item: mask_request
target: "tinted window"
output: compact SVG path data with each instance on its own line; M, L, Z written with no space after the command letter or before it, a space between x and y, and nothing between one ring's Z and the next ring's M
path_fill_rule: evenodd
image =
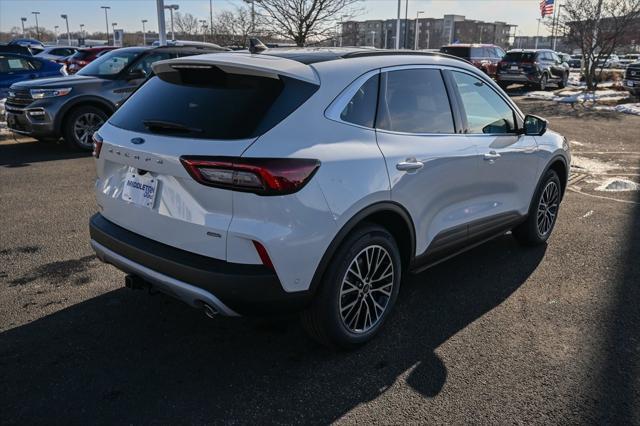
M471 51L471 57L474 58L482 58L486 56L487 56L484 48L472 48Z
M494 49L496 57L499 58L503 58L505 54L504 50L498 47L495 47Z
M447 94L440 71L435 69L410 69L389 72L382 74L380 88L380 103L378 108L377 127L386 130L410 133L455 133L454 124Z
M468 133L483 133L490 134L513 133L515 129L514 113L504 100L485 83L478 79L467 74L457 72L453 72L454 78L460 94L468 123Z
M175 54L167 52L159 52L155 53L152 53L144 56L133 66L131 70L139 70L143 71L145 75L149 74L151 70L151 65L157 61L169 59L175 57Z
M0 56L0 72L13 72L29 70L31 69L29 62L25 59L16 57L6 56Z
M535 57L535 53L533 52L507 52L505 56L504 57L505 60L510 61L516 62L525 61L533 61Z
M108 53L95 60L78 72L78 75L85 75L103 77L111 77L116 75L119 73L140 54L140 51L125 51L115 50Z
M456 46L444 46L439 50L443 53L444 53L467 59L470 58L470 48L468 47Z
M342 111L340 117L343 121L367 127L373 127L374 123L377 104L379 75L375 75L368 80L365 84L361 86Z
M86 51L80 50L71 56L71 59L79 60L83 60L87 58L91 55L90 51Z
M259 136L270 129L296 109L318 89L315 85L284 77L279 79L246 75L228 74L217 68L211 69L185 69L162 74L162 79L157 76L151 78L122 105L110 120L114 126L145 133L169 134L180 137L211 139L241 139Z

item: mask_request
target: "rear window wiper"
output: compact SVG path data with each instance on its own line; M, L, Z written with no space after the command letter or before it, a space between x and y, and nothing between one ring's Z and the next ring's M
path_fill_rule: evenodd
M143 123L146 128L152 131L156 132L179 133L200 133L204 131L199 128L195 128L186 126L182 124L168 121L160 120L144 120Z

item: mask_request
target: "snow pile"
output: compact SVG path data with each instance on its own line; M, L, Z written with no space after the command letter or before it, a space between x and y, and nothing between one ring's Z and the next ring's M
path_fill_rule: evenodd
M624 92L613 90L598 90L594 92L587 92L565 91L558 93L556 98L552 99L559 102L573 103L590 101L592 102L596 101L601 102L615 102L626 99L630 96L628 92Z
M4 99L0 99L0 120L3 121L5 120L5 104L6 98L2 98Z
M611 170L615 169L619 167L618 165L584 157L576 155L572 156L571 166L574 171L584 173L594 173L598 174L605 173Z
M525 96L525 97L534 99L547 100L556 100L556 96L553 92L541 91L531 91L533 92L528 92Z
M608 179L599 186L594 189L598 191L613 192L634 191L640 189L640 185L634 182L627 179L617 177Z
M619 112L636 115L640 115L640 103L630 103L628 104L624 104L612 106L594 106L594 109L598 110Z

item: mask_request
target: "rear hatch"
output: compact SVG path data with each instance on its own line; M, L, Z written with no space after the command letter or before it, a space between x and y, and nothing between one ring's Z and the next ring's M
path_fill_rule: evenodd
M276 125L312 95L318 87L315 75L308 66L290 60L278 58L275 62L253 60L237 53L206 55L156 63L153 68L155 75L129 98L99 131L102 143L97 164L98 179L96 189L98 201L103 216L128 230L171 246L218 259L226 259L226 245L227 231L233 215L233 192L227 189L206 186L194 180L180 160L185 157L212 157L237 158L263 134Z
M523 72L528 73L532 71L535 64L535 60L536 56L535 52L507 52L499 64L499 71L502 73L521 73Z

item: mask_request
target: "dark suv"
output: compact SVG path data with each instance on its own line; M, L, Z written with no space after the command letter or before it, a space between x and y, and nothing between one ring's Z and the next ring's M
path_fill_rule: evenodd
M638 61L629 65L626 70L625 73L624 85L625 89L635 96L640 97L640 61Z
M546 90L548 83L555 83L561 88L565 87L567 83L569 75L569 65L560 58L555 51L545 49L519 49L517 50L509 50L499 64L497 74L497 81L503 89L513 83L517 83L535 87L541 90Z
M440 52L466 59L479 69L494 78L495 78L498 64L503 57L505 53L500 47L490 44L455 44L441 47Z
M72 76L53 78L17 83L10 87L5 105L8 128L14 132L30 136L39 140L57 140L62 136L71 147L88 151L92 150L92 135L115 110L117 105L124 100L144 82L150 72L152 63L162 60L227 50L219 47L168 46L164 47L133 47L114 50L103 55Z

